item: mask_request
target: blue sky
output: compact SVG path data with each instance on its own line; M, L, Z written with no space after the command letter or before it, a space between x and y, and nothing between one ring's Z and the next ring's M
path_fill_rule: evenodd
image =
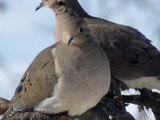
M0 0L1 1L6 3L6 10L0 12L0 72L0 96L11 99L14 90L18 83L21 77L29 65L38 53L46 47L54 43L53 33L55 21L54 20L54 15L52 11L47 8L43 8L36 12L35 11L36 6L40 3L40 0ZM129 0L127 1L123 0L105 1L105 2L97 0L78 0L89 14L103 18L107 18L108 20L127 25L134 27L141 31L147 38L151 39L156 47L160 48L159 39L160 39L158 35L157 30L160 32L160 28L157 28L158 25L160 27L159 17L160 15L160 9L158 5L159 1L157 0L147 0L149 4L144 5L140 3L135 4L135 0ZM155 9L157 13L153 12Z

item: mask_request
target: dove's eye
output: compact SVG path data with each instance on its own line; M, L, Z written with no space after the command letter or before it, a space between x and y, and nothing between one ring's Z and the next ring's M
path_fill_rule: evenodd
M82 26L80 29L80 32L84 32L82 31L84 30Z

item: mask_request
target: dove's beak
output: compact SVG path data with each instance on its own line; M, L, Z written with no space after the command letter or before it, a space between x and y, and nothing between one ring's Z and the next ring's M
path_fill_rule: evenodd
M72 41L73 41L75 36L70 36L68 40L68 47Z
M45 3L40 3L36 8L35 10L37 11L38 10L45 5L43 4Z

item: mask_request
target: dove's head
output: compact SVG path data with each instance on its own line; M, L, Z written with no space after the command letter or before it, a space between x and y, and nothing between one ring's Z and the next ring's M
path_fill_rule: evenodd
M42 0L40 4L36 7L36 11L40 9L42 7L49 7L57 2L63 2L65 4L70 6L71 3L77 1L75 0Z
M53 4L62 0L42 0L40 4L36 7L36 11L43 7L49 7Z
M90 30L89 30L85 21L81 18L74 18L69 21L68 22L64 27L64 30L62 34L62 41L70 46L72 45L75 46L79 46L89 42L91 39L92 38L90 34Z

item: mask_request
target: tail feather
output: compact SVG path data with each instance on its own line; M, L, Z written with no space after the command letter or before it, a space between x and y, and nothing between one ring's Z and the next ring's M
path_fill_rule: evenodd
M17 111L14 111L12 107L10 107L4 114L2 120L5 119L6 119L15 114Z

